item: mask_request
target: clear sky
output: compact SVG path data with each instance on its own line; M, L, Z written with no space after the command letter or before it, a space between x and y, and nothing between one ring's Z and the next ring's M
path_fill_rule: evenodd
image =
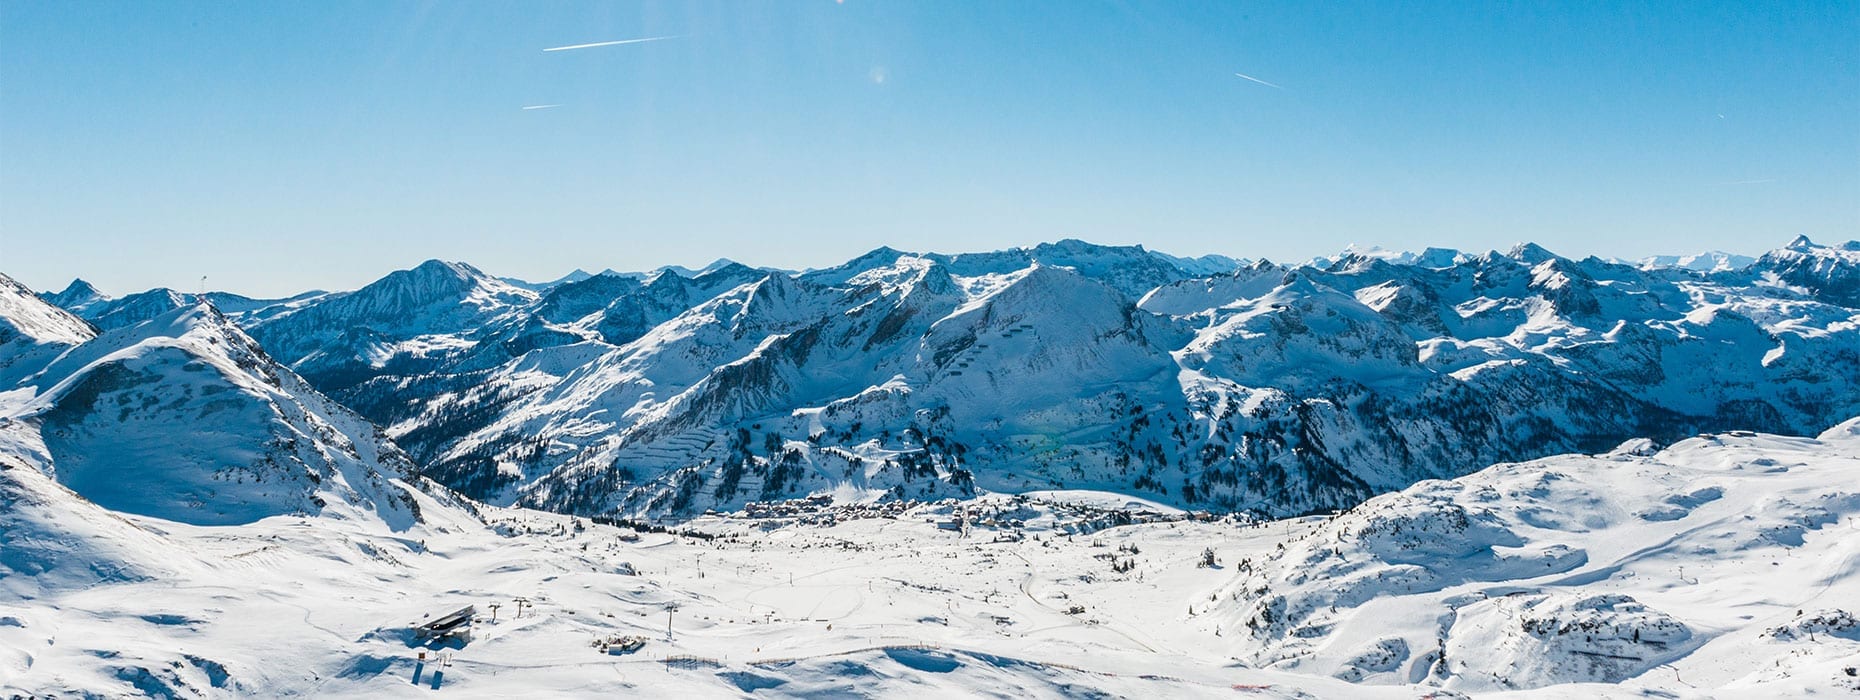
M322 0L258 2L50 2L0 1L0 269L35 288L58 288L80 275L115 295L164 284L189 289L205 274L213 287L255 295L349 288L431 257L467 261L496 274L548 280L571 270L703 264L721 255L760 266L828 266L880 245L938 251L987 250L1071 237L1185 253L1298 260L1354 244L1483 250L1531 239L1563 254L1638 255L1718 249L1756 254L1801 233L1822 241L1860 238L1860 3L1730 2L1033 2L420 2ZM662 36L658 41L548 52L547 47Z

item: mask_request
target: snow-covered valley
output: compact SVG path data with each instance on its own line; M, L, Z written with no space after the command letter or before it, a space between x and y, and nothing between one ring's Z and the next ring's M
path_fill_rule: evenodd
M432 262L356 290L269 300L157 290L114 299L83 283L43 296L0 276L0 695L198 697L512 695L1163 697L1783 697L1860 691L1860 297L1860 242L1825 247L1802 239L1756 259L1569 260L1527 244L1501 254L1356 252L1303 265L1175 256L1074 242L952 256L881 249L836 267L796 273L721 262L706 269L576 275L544 285L497 279L464 264Z
M1141 501L1125 512L1160 521L1117 526L1108 509L1130 499L1075 491L865 508L789 504L681 523L678 534L646 532L531 510L479 507L405 486L423 519L405 527L366 517L276 516L245 525L201 526L107 512L53 483L11 443L1 475L6 556L0 558L0 692L33 695L488 697L638 693L650 696L1357 697L1779 697L1860 690L1860 629L1852 616L1860 598L1860 420L1813 439L1748 434L1696 437L1659 452L1556 457L1490 469L1376 498L1341 515L1253 523L1234 518L1202 522ZM469 639L421 644L409 628L468 604L477 608ZM630 653L607 653L597 643L631 635L646 643ZM966 531L941 527L967 509L976 512Z

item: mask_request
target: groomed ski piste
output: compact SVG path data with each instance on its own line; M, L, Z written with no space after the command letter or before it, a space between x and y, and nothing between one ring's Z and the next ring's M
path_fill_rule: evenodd
M57 483L39 435L18 420L0 431L0 695L34 697L553 697L631 694L646 697L1162 697L1356 698L1839 697L1860 691L1860 418L1810 438L1741 433L1698 436L1658 450L1638 441L1606 454L1498 465L1451 481L1427 481L1337 514L1263 522L1202 516L1115 494L1055 491L927 503L854 503L825 494L672 524L670 532L467 501L418 479L389 481L417 505L413 523L363 501L330 500L318 515L274 515L237 525L196 525L102 509ZM451 635L423 641L414 629L470 605L474 614Z

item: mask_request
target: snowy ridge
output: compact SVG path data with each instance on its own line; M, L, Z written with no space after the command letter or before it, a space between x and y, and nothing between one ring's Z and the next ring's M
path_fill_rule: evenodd
M1602 447L1639 434L1670 438L1713 427L1813 432L1859 409L1856 309L1741 278L1570 260L1530 244L1476 256L1436 250L1419 256L1347 255L1321 269L1260 263L1208 278L1160 269L1161 258L1136 248L1100 248L1074 241L995 253L928 256L881 248L846 264L797 276L767 275L807 300L764 323L743 323L745 286L649 324L695 292L682 277L663 275L642 285L598 278L557 288L541 314L583 358L615 345L586 365L531 358L477 371L468 409L441 393L428 402L472 421L398 412L377 416L411 439L434 477L481 497L578 512L688 512L788 494L829 491L865 498L1078 486L1143 493L1182 505L1290 514L1341 506L1427 478L1451 476L1490 462ZM628 334L598 331L616 316L635 319Z
M18 439L32 446L33 465L88 500L113 510L202 524L244 523L283 513L317 513L384 520L402 527L417 516L398 479L411 473L413 465L375 426L317 393L295 375L273 363L251 339L209 305L183 308L64 347L58 357L8 391L0 416L10 429L34 433Z
M838 266L791 275L722 261L701 271L595 275L530 293L458 264L430 262L355 291L312 297L232 316L316 386L389 429L431 476L478 498L585 513L689 513L820 491L863 499L1083 487L1143 495L1180 506L1290 514L1342 507L1419 480L1457 475L1484 464L1608 446L1635 435L1666 441L1704 430L1742 428L1811 434L1860 409L1860 312L1841 297L1852 253L1799 240L1745 270L1708 273L1564 258L1531 243L1477 255L1436 248L1410 255L1356 247L1319 267L1254 263L1217 272L1140 248L1064 242L987 253L935 254L880 248Z
M1799 236L1786 247L1764 254L1746 271L1756 273L1760 281L1778 283L1806 290L1817 299L1828 303L1851 307L1860 304L1860 241L1849 241L1838 246L1817 245L1804 236Z
M39 295L51 304L82 318L94 315L91 311L111 302L112 298L104 294L88 282L81 279L74 279L64 290L56 293L43 292Z
M1755 263L1757 258L1718 251L1708 251L1702 253L1675 256L1669 255L1644 257L1632 263L1643 269L1675 268L1704 273L1732 272L1744 269Z
M413 269L398 271L354 292L324 296L275 316L263 318L249 325L251 334L265 344L273 356L330 392L348 386L393 367L401 372L416 372L454 361L476 348L480 336L516 319L517 310L534 304L537 294L493 278L466 264L431 260Z
M19 380L37 373L68 348L86 342L96 335L98 329L74 315L43 301L30 290L0 273L0 411L10 403L7 394ZM17 393L12 401L20 400Z
M229 315L314 386L386 428L428 475L477 498L574 512L686 516L760 500L829 492L856 500L1069 488L1125 492L1184 507L1289 515L1338 508L1424 479L1456 476L1490 463L1602 448L1639 435L1664 443L1706 430L1748 429L1811 435L1860 410L1860 244L1820 246L1801 238L1739 270L1706 271L1566 258L1533 243L1474 255L1440 248L1405 254L1357 246L1316 266L1173 257L1139 248L1069 241L984 253L918 253L881 248L837 266L795 274L721 261L702 270L596 275L530 292L460 264L431 261L355 291L311 296Z
M0 345L75 345L86 341L95 336L96 329L70 313L42 301L28 289L6 276L0 274Z

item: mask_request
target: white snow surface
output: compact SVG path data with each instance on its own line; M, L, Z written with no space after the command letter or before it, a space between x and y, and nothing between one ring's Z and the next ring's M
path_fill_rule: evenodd
M1859 419L1812 439L1753 434L1703 436L1655 453L1633 445L1602 456L1565 456L1503 466L1382 496L1342 515L1257 523L1186 520L1113 526L1096 506L1118 506L1119 497L1075 492L927 503L864 511L797 504L761 516L707 516L685 524L692 536L632 531L562 515L475 505L436 489L405 489L425 517L402 530L376 519L282 514L239 525L204 526L104 510L47 478L46 452L17 421L0 427L0 695L210 697L644 696L651 697L1164 697L1393 698L1795 697L1854 693L1860 639L1852 611L1860 597ZM421 643L409 628L466 605L477 606L469 640ZM642 638L638 651L606 653L596 644L622 635ZM939 527L968 512L968 532ZM1267 608L1274 620L1248 627Z
M1707 251L1700 253L1685 255L1663 255L1651 256L1639 259L1636 264L1643 269L1676 268L1708 273L1719 272L1729 272L1741 270L1756 262L1754 257L1717 251Z
M523 417L519 450L566 454L564 470L717 451L739 460L731 490L809 496L758 504L700 494L694 505L726 511L673 522L673 533L471 501L421 477L387 436L280 365L212 305L183 305L100 333L21 288L1 298L10 369L0 390L0 695L103 697L677 696L682 697L1796 697L1860 692L1860 417L1809 438L1742 431L1702 435L1661 448L1642 438L1597 455L1560 455L1407 486L1334 515L1268 521L1187 511L1171 500L981 475L975 497L943 498L967 470L926 453L948 425L985 425L1011 438L1001 449L1057 478L1082 473L1078 439L1118 431L1103 415L1135 415L1112 392L1155 375L1194 400L1206 435L1285 399L1284 389L1237 384L1263 368L1368 357L1377 369L1338 367L1357 383L1403 387L1431 365L1474 379L1536 371L1526 347L1617 352L1636 346L1634 324L1597 331L1572 322L1594 303L1651 307L1543 250L1521 245L1486 285L1540 288L1544 295L1471 303L1456 324L1515 314L1503 342L1480 336L1422 354L1376 318L1417 298L1389 286L1343 291L1302 269L1260 292L1193 310L1199 283L1176 298L1192 332L1120 306L1126 292L1054 262L994 273L1016 256L971 260L962 275L919 255L853 274L862 291L724 267L678 285L735 283L618 347L592 340L535 349L500 365L494 391L516 386L573 409ZM1844 308L1785 292L1771 305L1698 281L1693 311L1646 324L1681 341L1659 346L1665 375L1698 364L1738 372L1719 352L1781 337L1783 345L1843 337ZM1842 296L1840 256L1807 243L1771 257L1779 285L1817 270L1831 274L1815 294ZM476 607L467 637L425 642L412 629L469 604ZM1794 346L1767 359L1796 390L1825 381ZM422 272L447 293L491 289L468 269L436 265ZM763 415L778 431L726 434L709 427L716 415ZM1747 383L1671 384L1669 390L1746 395L1771 376L1748 370ZM638 441L609 443L611 412L653 413L626 425ZM889 437L859 435L861 422L924 427ZM454 353L444 332L398 338ZM1616 370L1646 359L1572 355ZM1338 263L1374 275L1387 261L1364 257ZM745 470L750 448L770 456L764 471ZM502 319L523 296L485 302ZM527 477L525 463L500 461L495 470Z
M1210 627L1246 641L1248 663L1368 682L1436 684L1465 692L1528 689L1571 683L1618 683L1672 690L1713 689L1727 697L1783 697L1830 685L1859 688L1845 672L1860 660L1853 633L1779 641L1775 632L1827 610L1848 611L1860 604L1860 454L1860 418L1811 439L1750 433L1701 436L1653 453L1638 443L1605 455L1559 457L1493 467L1457 480L1424 482L1331 517L1310 519L1279 548L1239 562L1239 575L1220 591Z
M236 524L285 513L329 512L383 520L404 528L417 516L400 488L388 482L410 472L413 463L372 424L311 389L303 380L273 363L251 339L209 305L182 308L63 347L58 356L0 396L0 423L17 432L33 454L44 454L44 472L91 501L116 510L199 524Z

